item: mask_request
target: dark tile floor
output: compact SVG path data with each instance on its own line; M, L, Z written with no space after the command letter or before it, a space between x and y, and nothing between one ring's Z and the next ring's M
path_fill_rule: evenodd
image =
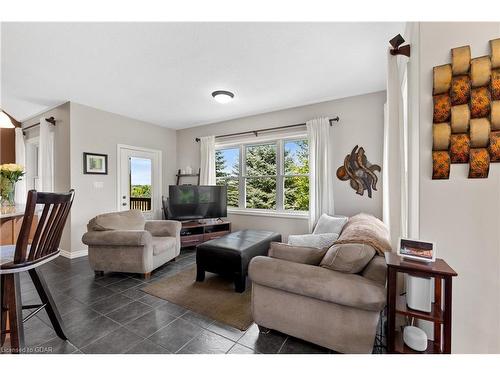
M146 281L137 276L128 274L109 274L96 278L89 266L87 256L71 260L61 257L52 262L42 266L42 271L50 287L65 324L69 342L58 339L44 311L25 323L25 338L28 353L200 353L226 353L231 354L276 353L331 353L330 350L273 331L262 335L254 323L245 333L181 307L140 291L147 284L176 273L195 264L195 250L183 250L177 261L168 263L154 272L151 279ZM23 304L33 304L40 302L27 273L21 278Z

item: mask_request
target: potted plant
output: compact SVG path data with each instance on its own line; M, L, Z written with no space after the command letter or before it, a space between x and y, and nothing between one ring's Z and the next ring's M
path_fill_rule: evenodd
M15 205L15 183L19 181L25 173L23 166L16 164L2 164L0 167L0 190L1 204L3 207Z

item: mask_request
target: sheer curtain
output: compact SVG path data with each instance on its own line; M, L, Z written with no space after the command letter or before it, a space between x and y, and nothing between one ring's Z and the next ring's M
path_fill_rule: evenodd
M311 231L319 218L323 213L334 215L334 207L333 186L335 170L333 163L332 154L331 126L328 118L318 118L306 122L309 146L310 190L309 227Z
M215 136L206 136L200 138L200 182L201 185L216 185L215 147Z
M22 129L16 126L15 133L15 163L24 166L26 173L26 156L24 136ZM15 204L25 204L27 192L26 191L26 174L22 179L15 184Z
M398 65L398 56L392 56L388 50L387 79L387 100L384 110L385 117L384 122L384 128L383 187L383 220L390 229L391 240L394 250L398 246L397 242L399 237L408 237L408 218L407 153L405 127L405 118L406 114L404 98L406 98L405 90L407 90L406 81L406 57L401 57L402 61Z
M38 165L39 190L45 192L54 192L54 184L53 180L54 174L54 129L53 125L46 121L45 118L40 118L40 125L39 146Z

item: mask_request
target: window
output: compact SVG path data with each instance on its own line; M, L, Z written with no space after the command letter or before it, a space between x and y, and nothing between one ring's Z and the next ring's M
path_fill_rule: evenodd
M239 207L239 164L240 166L239 158L240 152L239 148L230 148L232 149L216 150L216 177L217 185L227 185L228 203L229 207Z
M287 139L251 144L243 144L226 148L220 148L216 150L216 176L218 185L226 185L228 189L228 207L244 209L256 209L280 211L309 211L309 181L308 144L306 139Z
M152 176L152 160L138 157L130 157L130 209L135 209L143 211L150 211L152 206L151 204Z

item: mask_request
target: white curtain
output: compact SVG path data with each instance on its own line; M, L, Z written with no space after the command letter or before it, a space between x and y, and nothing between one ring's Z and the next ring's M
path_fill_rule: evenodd
M309 226L311 231L319 218L323 213L334 215L334 205L333 188L335 169L332 158L333 152L332 148L331 129L330 123L328 118L318 118L306 122L309 146L310 188Z
M53 192L54 190L53 182L54 172L54 129L53 125L46 121L45 118L40 118L40 125L39 146L38 165L39 190L45 192Z
M22 165L26 170L26 161L25 146L24 135L22 129L16 126L15 133L15 160L16 164ZM15 204L25 204L27 192L26 191L26 174L22 179L15 184Z
M388 51L387 78L387 101L384 110L385 117L384 122L384 132L383 179L383 220L389 228L393 250L397 249L399 237L407 237L408 231L407 218L408 214L406 156L405 133L404 126L406 122L404 118L406 111L404 110L403 91L406 87L403 81L405 70L406 58L401 56L402 61L398 64L398 56L393 56Z
M200 138L200 154L201 158L200 163L200 185L216 185L216 181L215 148L215 136L206 136Z

